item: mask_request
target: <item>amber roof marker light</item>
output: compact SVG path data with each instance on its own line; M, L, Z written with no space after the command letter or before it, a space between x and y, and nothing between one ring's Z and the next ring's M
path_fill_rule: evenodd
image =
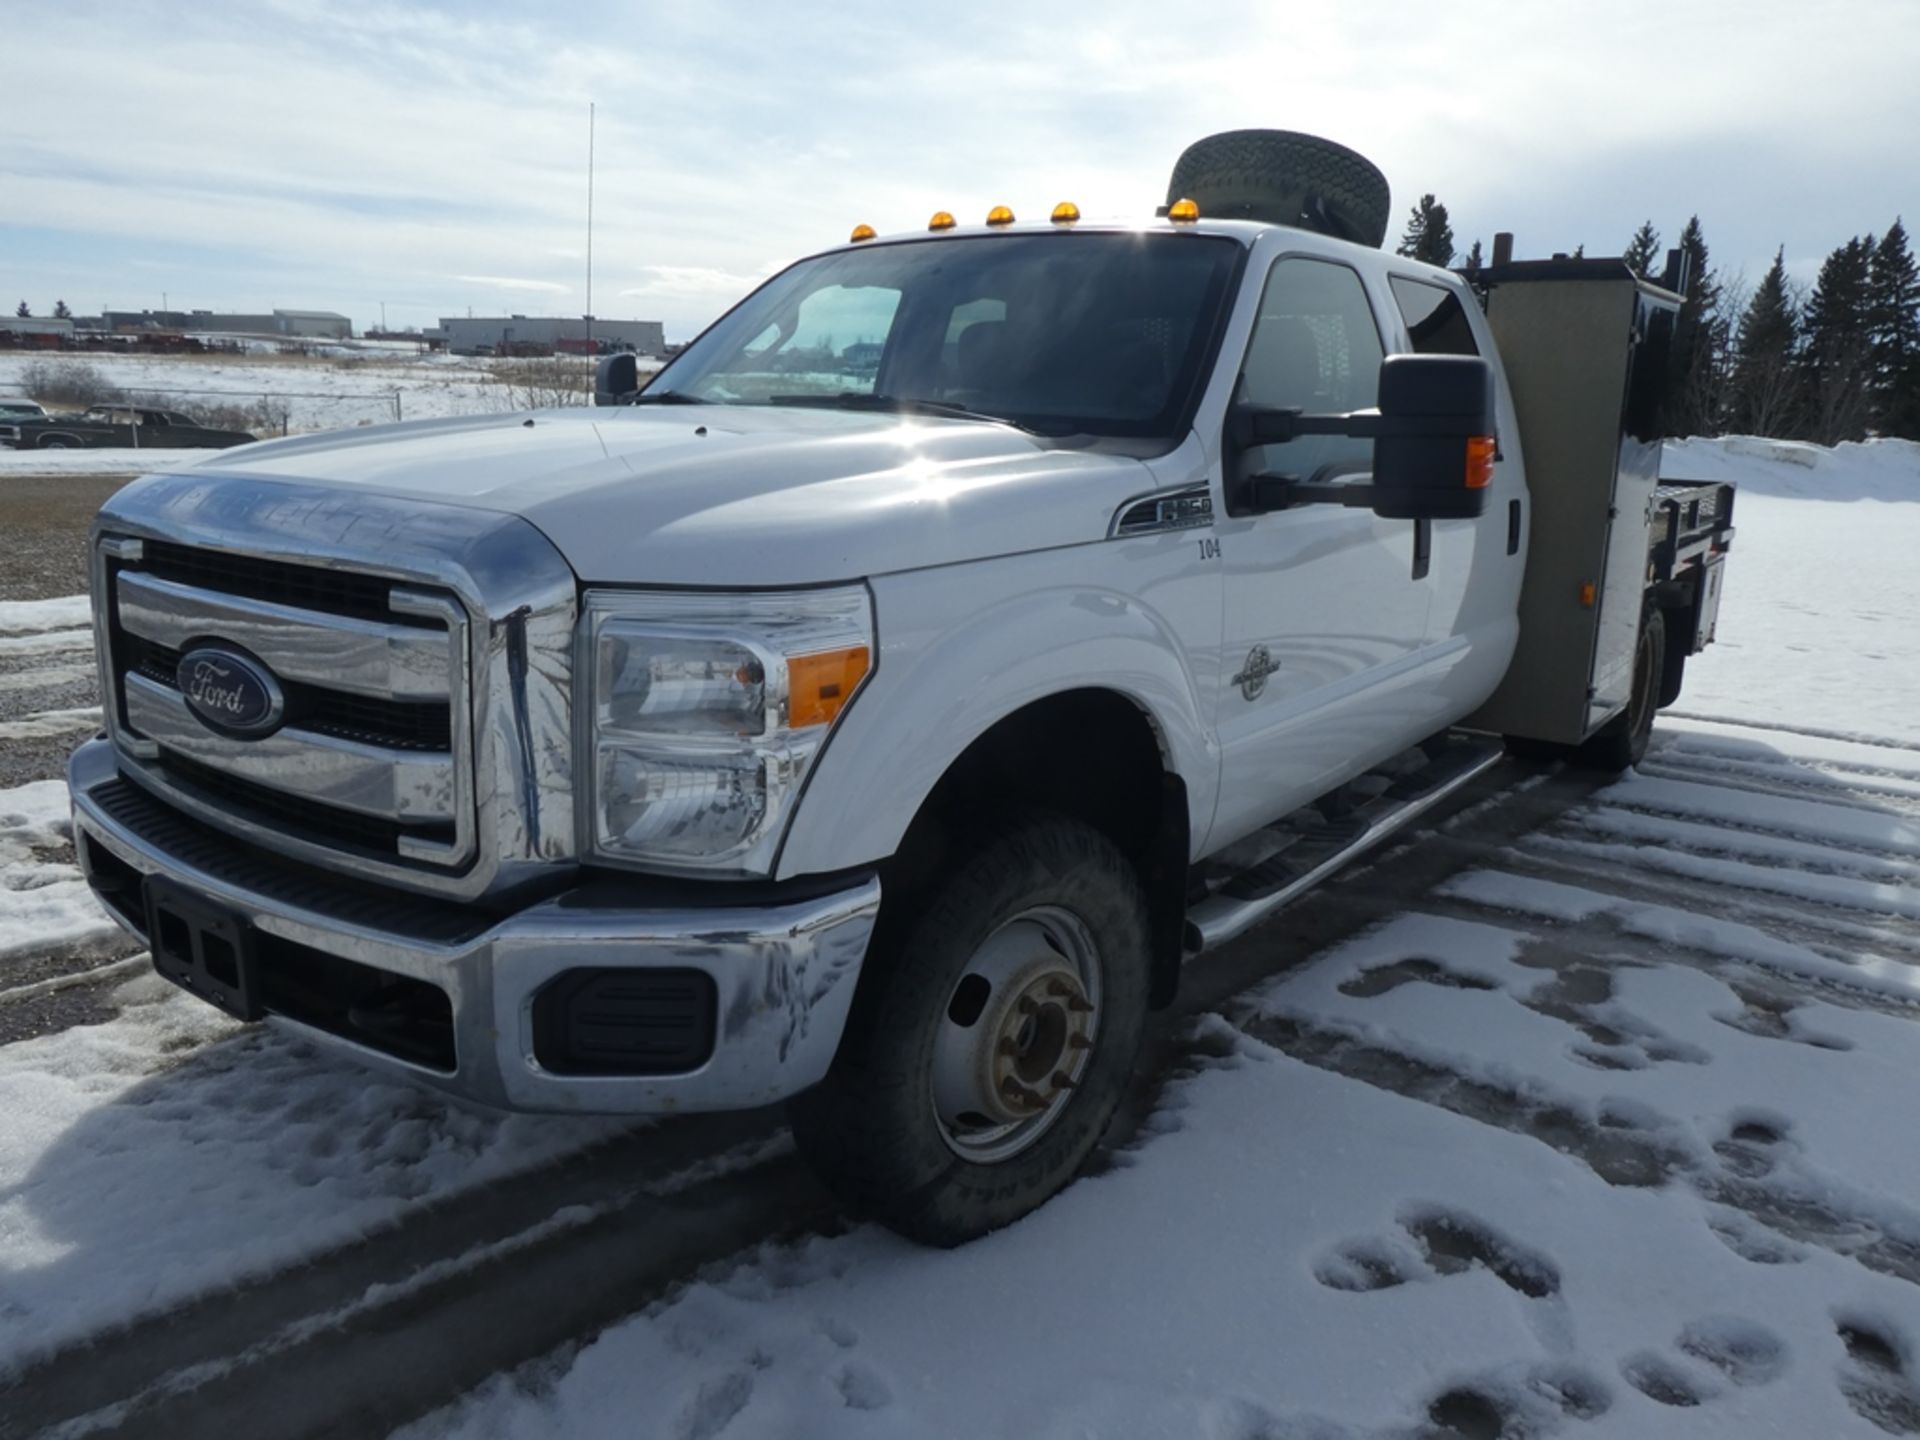
M1197 202L1187 197L1176 201L1168 207L1167 218L1176 223L1193 223L1201 217Z
M990 226L1003 226L1013 224L1015 220L1015 215L1011 208L1005 205L996 205L989 211L985 223Z
M929 231L941 231L954 228L957 223L954 216L949 212L942 210L935 213L931 218L928 224Z
M874 239L877 233L871 225L864 223L855 225L850 235L850 243L857 243Z
M1063 202L1054 207L1050 216L1051 223L1058 225L1075 223L1080 220L1081 216L1078 206L1072 202Z

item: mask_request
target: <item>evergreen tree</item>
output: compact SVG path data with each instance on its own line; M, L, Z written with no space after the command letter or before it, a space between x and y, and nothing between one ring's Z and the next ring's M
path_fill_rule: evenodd
M1424 194L1410 213L1408 224L1397 251L1401 255L1442 267L1450 265L1454 254L1454 240L1446 207L1438 202L1432 193Z
M1776 437L1791 434L1797 390L1795 352L1799 335L1799 311L1786 279L1782 247L1745 309L1737 327L1727 401L1727 423L1738 433Z
M23 298L18 304L15 313L16 317L21 318L31 318L32 313L27 302Z
M1480 269L1483 265L1483 255L1481 242L1477 237L1473 242L1463 268L1472 269Z
M1638 228L1623 257L1632 271L1643 278L1653 278L1655 263L1659 257L1660 241L1652 222L1649 218Z
M1663 413L1663 433L1673 436L1708 435L1719 433L1721 394L1730 327L1721 311L1721 290L1718 278L1711 272L1709 252L1697 214L1689 219L1678 242L1688 267L1683 304L1673 326Z
M1575 247L1571 258L1578 259L1585 259L1584 248L1584 242Z
M56 300L53 316L58 319L72 319L70 309L64 299Z
M1856 237L1832 252L1824 263L1805 311L1805 342L1800 363L1801 397L1809 436L1823 445L1864 438L1872 417L1873 399L1871 337L1868 315L1869 280L1875 245L1872 237Z
M1878 434L1920 440L1920 278L1902 221L1898 217L1874 249L1869 265L1867 307L1872 396L1872 423Z

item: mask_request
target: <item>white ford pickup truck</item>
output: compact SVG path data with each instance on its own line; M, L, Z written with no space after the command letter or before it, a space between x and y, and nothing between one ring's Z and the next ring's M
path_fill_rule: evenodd
M487 1105L530 1111L648 1114L789 1105L800 1146L850 1205L924 1241L952 1244L1015 1220L1072 1180L1117 1108L1153 1006L1168 1002L1187 958L1239 932L1517 746L1623 768L1715 624L1732 489L1660 486L1652 405L1676 296L1610 261L1505 262L1462 276L1383 253L1386 184L1352 151L1284 132L1236 132L1190 148L1159 216L1133 224L936 215L927 233L854 239L776 274L639 389L628 358L603 361L595 408L425 422L260 444L129 484L97 519L92 580L106 729L70 762L79 854L95 891L169 979L242 1019L264 1018Z

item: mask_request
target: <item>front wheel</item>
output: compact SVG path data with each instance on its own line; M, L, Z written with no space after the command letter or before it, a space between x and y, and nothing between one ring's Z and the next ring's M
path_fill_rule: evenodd
M1020 1219L1069 1183L1089 1156L1123 1097L1142 1046L1150 986L1147 904L1132 865L1099 830L1065 817L1043 815L1017 820L917 897L900 897L877 933L838 1055L827 1079L790 1106L796 1139L811 1164L849 1207L925 1244L956 1245Z

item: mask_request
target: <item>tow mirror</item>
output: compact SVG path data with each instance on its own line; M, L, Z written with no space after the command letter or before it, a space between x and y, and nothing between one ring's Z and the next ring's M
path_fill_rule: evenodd
M595 365L594 402L596 406L610 406L628 403L640 388L636 356L628 351L602 356Z
M1491 365L1479 356L1389 356L1380 368L1379 411L1387 426L1375 441L1373 480L1375 514L1388 519L1476 518L1485 511L1496 453L1495 390Z
M1229 413L1227 444L1236 460L1248 451L1310 435L1334 434L1374 440L1371 483L1313 482L1281 474L1251 474L1230 488L1235 513L1264 513L1300 504L1323 503L1370 507L1384 519L1473 518L1485 511L1496 453L1494 380L1490 364L1479 357L1398 355L1385 358L1379 371L1378 409L1313 416L1285 408L1237 406Z

